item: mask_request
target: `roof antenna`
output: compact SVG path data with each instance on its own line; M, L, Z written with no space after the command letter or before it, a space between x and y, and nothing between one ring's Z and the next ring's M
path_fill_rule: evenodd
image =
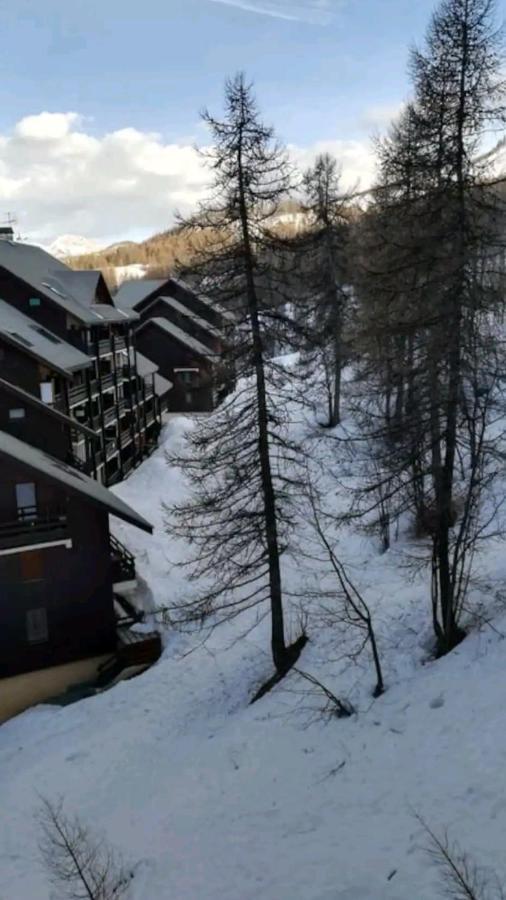
M11 241L14 241L15 237L14 232L14 225L17 225L17 218L12 212L6 212L4 219L4 223L0 225L0 239Z

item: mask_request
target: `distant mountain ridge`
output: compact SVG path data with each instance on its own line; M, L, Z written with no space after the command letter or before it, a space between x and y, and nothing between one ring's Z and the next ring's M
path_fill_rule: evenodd
M57 238L49 245L44 248L51 254L60 259L64 259L69 257L80 256L96 253L102 251L103 245L97 240L78 235L66 234Z
M113 286L128 278L144 277L148 275L161 277L170 273L178 264L190 262L193 252L188 237L180 227L176 226L138 242L127 240L105 246L97 240L76 235L63 235L44 248L53 255L68 262L73 268L100 269ZM307 214L297 200L291 199L282 203L270 220L273 226L292 234L300 233L309 224ZM480 155L477 161L487 165L487 179L506 179L506 136L490 150Z

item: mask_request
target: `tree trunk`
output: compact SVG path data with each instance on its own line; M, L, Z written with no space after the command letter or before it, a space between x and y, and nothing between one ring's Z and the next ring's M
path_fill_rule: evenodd
M263 346L258 311L258 302L254 277L254 268L249 225L249 217L246 202L242 169L241 146L239 146L238 155L239 201L242 233L243 237L247 300L251 328L253 352L253 363L256 381L258 444L264 510L265 532L268 562L271 614L271 646L274 665L278 673L284 673L290 665L285 642L280 563L275 494L271 469Z

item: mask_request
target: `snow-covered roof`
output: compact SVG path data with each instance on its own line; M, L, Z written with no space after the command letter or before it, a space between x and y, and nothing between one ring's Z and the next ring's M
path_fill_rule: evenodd
M215 326L205 319L196 314L180 301L172 297L163 295L152 301L154 303L160 301L162 301L169 306L176 312L191 320L200 327L211 335L219 338L223 337L221 331ZM145 309L149 309L150 304L149 303Z
M36 296L45 296L83 323L89 325L97 325L104 321L121 322L137 319L136 314L108 304L95 303L98 284L103 277L99 271L91 270L72 270L61 261L53 257L40 247L20 242L4 240L0 242L0 265L32 287Z
M19 278L33 288L36 296L41 295L50 299L80 321L87 324L97 324L97 318L93 312L85 303L78 300L67 284L69 267L37 246L20 242L4 240L0 242L0 266Z
M72 295L80 302L88 306L94 304L99 283L103 277L100 271L96 270L78 270L68 269L59 271L58 278L63 284L67 286Z
M155 373L154 378L154 385L155 393L160 397L162 397L170 391L173 387L173 383L159 374L160 373Z
M4 456L9 458L52 481L56 481L71 493L79 495L92 504L145 531L152 533L152 526L128 505L99 482L44 452L0 430L0 456Z
M173 338L202 357L207 359L211 362L215 361L217 357L208 347L173 323L163 318L157 317L148 319L138 328L138 332L150 325L153 325L168 334Z
M175 287L179 287L183 291L193 294L199 300L210 309L219 313L222 319L228 321L230 325L236 323L235 317L219 303L214 301L207 295L196 291L188 282L180 278L172 278L168 280L173 283Z
M115 303L120 307L131 310L139 303L166 283L167 279L132 279L123 283L120 287L114 298Z
M149 359L138 351L137 351L136 355L137 363L137 371L140 377L144 378L156 373L159 369L158 365Z
M73 371L91 366L91 359L72 345L66 342L3 300L0 300L0 336L10 343L32 356L45 363L51 368L70 378Z
M121 307L104 304L93 304L90 308L95 316L95 324L97 324L97 320L101 320L109 322L118 322L135 321L139 319L139 317L137 313L131 310L124 311Z

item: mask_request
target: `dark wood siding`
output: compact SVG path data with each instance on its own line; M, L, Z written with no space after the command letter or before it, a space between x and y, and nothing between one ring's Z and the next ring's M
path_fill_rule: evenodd
M16 515L15 482L35 481L38 507L56 505L66 510L66 538L72 541L71 550L61 546L43 548L32 544L33 549L0 556L0 622L0 677L59 664L114 650L116 638L112 591L112 574L107 513L78 498L69 496L56 483L30 474L25 467L3 460L0 471L0 526ZM33 610L45 610L49 640L38 643L30 642L27 627L27 613ZM25 546L31 543L28 535Z
M161 375L173 383L173 387L168 396L168 408L172 411L209 411L213 409L213 377L212 364L207 360L181 344L159 328L150 323L137 333L137 346L139 351L158 365ZM176 370L180 368L198 368L198 386L190 387L184 384L180 374Z

